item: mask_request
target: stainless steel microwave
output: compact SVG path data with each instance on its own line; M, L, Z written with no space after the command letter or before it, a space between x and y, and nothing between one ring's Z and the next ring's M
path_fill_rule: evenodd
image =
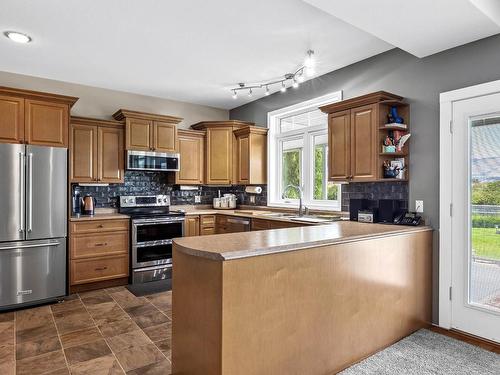
M176 153L144 152L146 151L133 151L127 150L127 169L130 170L159 171L179 171L180 165L180 155Z

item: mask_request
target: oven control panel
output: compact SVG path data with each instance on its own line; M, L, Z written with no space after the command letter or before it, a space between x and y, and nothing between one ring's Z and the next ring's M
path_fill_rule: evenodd
M120 196L120 207L124 208L125 207L155 207L170 206L170 195L157 195L155 196Z

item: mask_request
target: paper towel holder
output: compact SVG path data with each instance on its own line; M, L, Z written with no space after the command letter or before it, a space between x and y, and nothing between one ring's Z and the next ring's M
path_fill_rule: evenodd
M261 194L262 192L262 187L258 186L246 186L245 191L246 193L255 194Z

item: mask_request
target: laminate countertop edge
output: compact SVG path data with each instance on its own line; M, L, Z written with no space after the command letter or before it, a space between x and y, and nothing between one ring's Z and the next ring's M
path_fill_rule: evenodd
M202 237L186 237L174 239L175 249L183 253L216 261L226 261L250 257L281 253L331 245L362 241L381 238L386 238L427 231L434 231L430 226L407 227L379 224L369 224L353 222L340 222L328 225L299 227L250 232L211 235ZM384 226L391 229L378 232L376 230L369 233L338 236L333 235L317 239L310 239L303 242L286 241L286 239L298 233L312 234L320 228L327 231L329 226L338 226L340 225ZM232 249L228 248L228 244L235 243L241 244L248 240L248 246L234 246L239 248ZM214 243L221 243L221 250L213 250ZM266 242L266 238L269 238L269 245L261 246L260 242ZM203 242L209 244L208 249L203 249ZM285 239L285 241L279 241L279 237Z

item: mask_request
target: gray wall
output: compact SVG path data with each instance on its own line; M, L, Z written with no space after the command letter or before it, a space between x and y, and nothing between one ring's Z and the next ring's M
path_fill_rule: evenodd
M411 105L411 124L410 197L410 208L414 209L415 199L424 199L424 209L426 218L434 228L438 229L439 221L439 93L472 85L500 79L500 35L488 38L421 59L415 57L399 49L395 49L308 81L295 90L290 89L284 94L278 93L234 109L230 111L230 118L255 122L265 126L267 121L267 113L276 109L291 105L341 89L345 99L380 90L388 91L405 97ZM438 235L437 230L434 237L433 288L433 321L438 322Z
M187 128L194 123L205 120L226 120L229 116L229 111L222 109L166 99L94 87L83 85L0 71L0 86L4 86L39 91L78 97L79 99L71 111L71 115L107 119L111 119L111 115L117 110L121 108L180 117L185 119L179 124L179 128Z

